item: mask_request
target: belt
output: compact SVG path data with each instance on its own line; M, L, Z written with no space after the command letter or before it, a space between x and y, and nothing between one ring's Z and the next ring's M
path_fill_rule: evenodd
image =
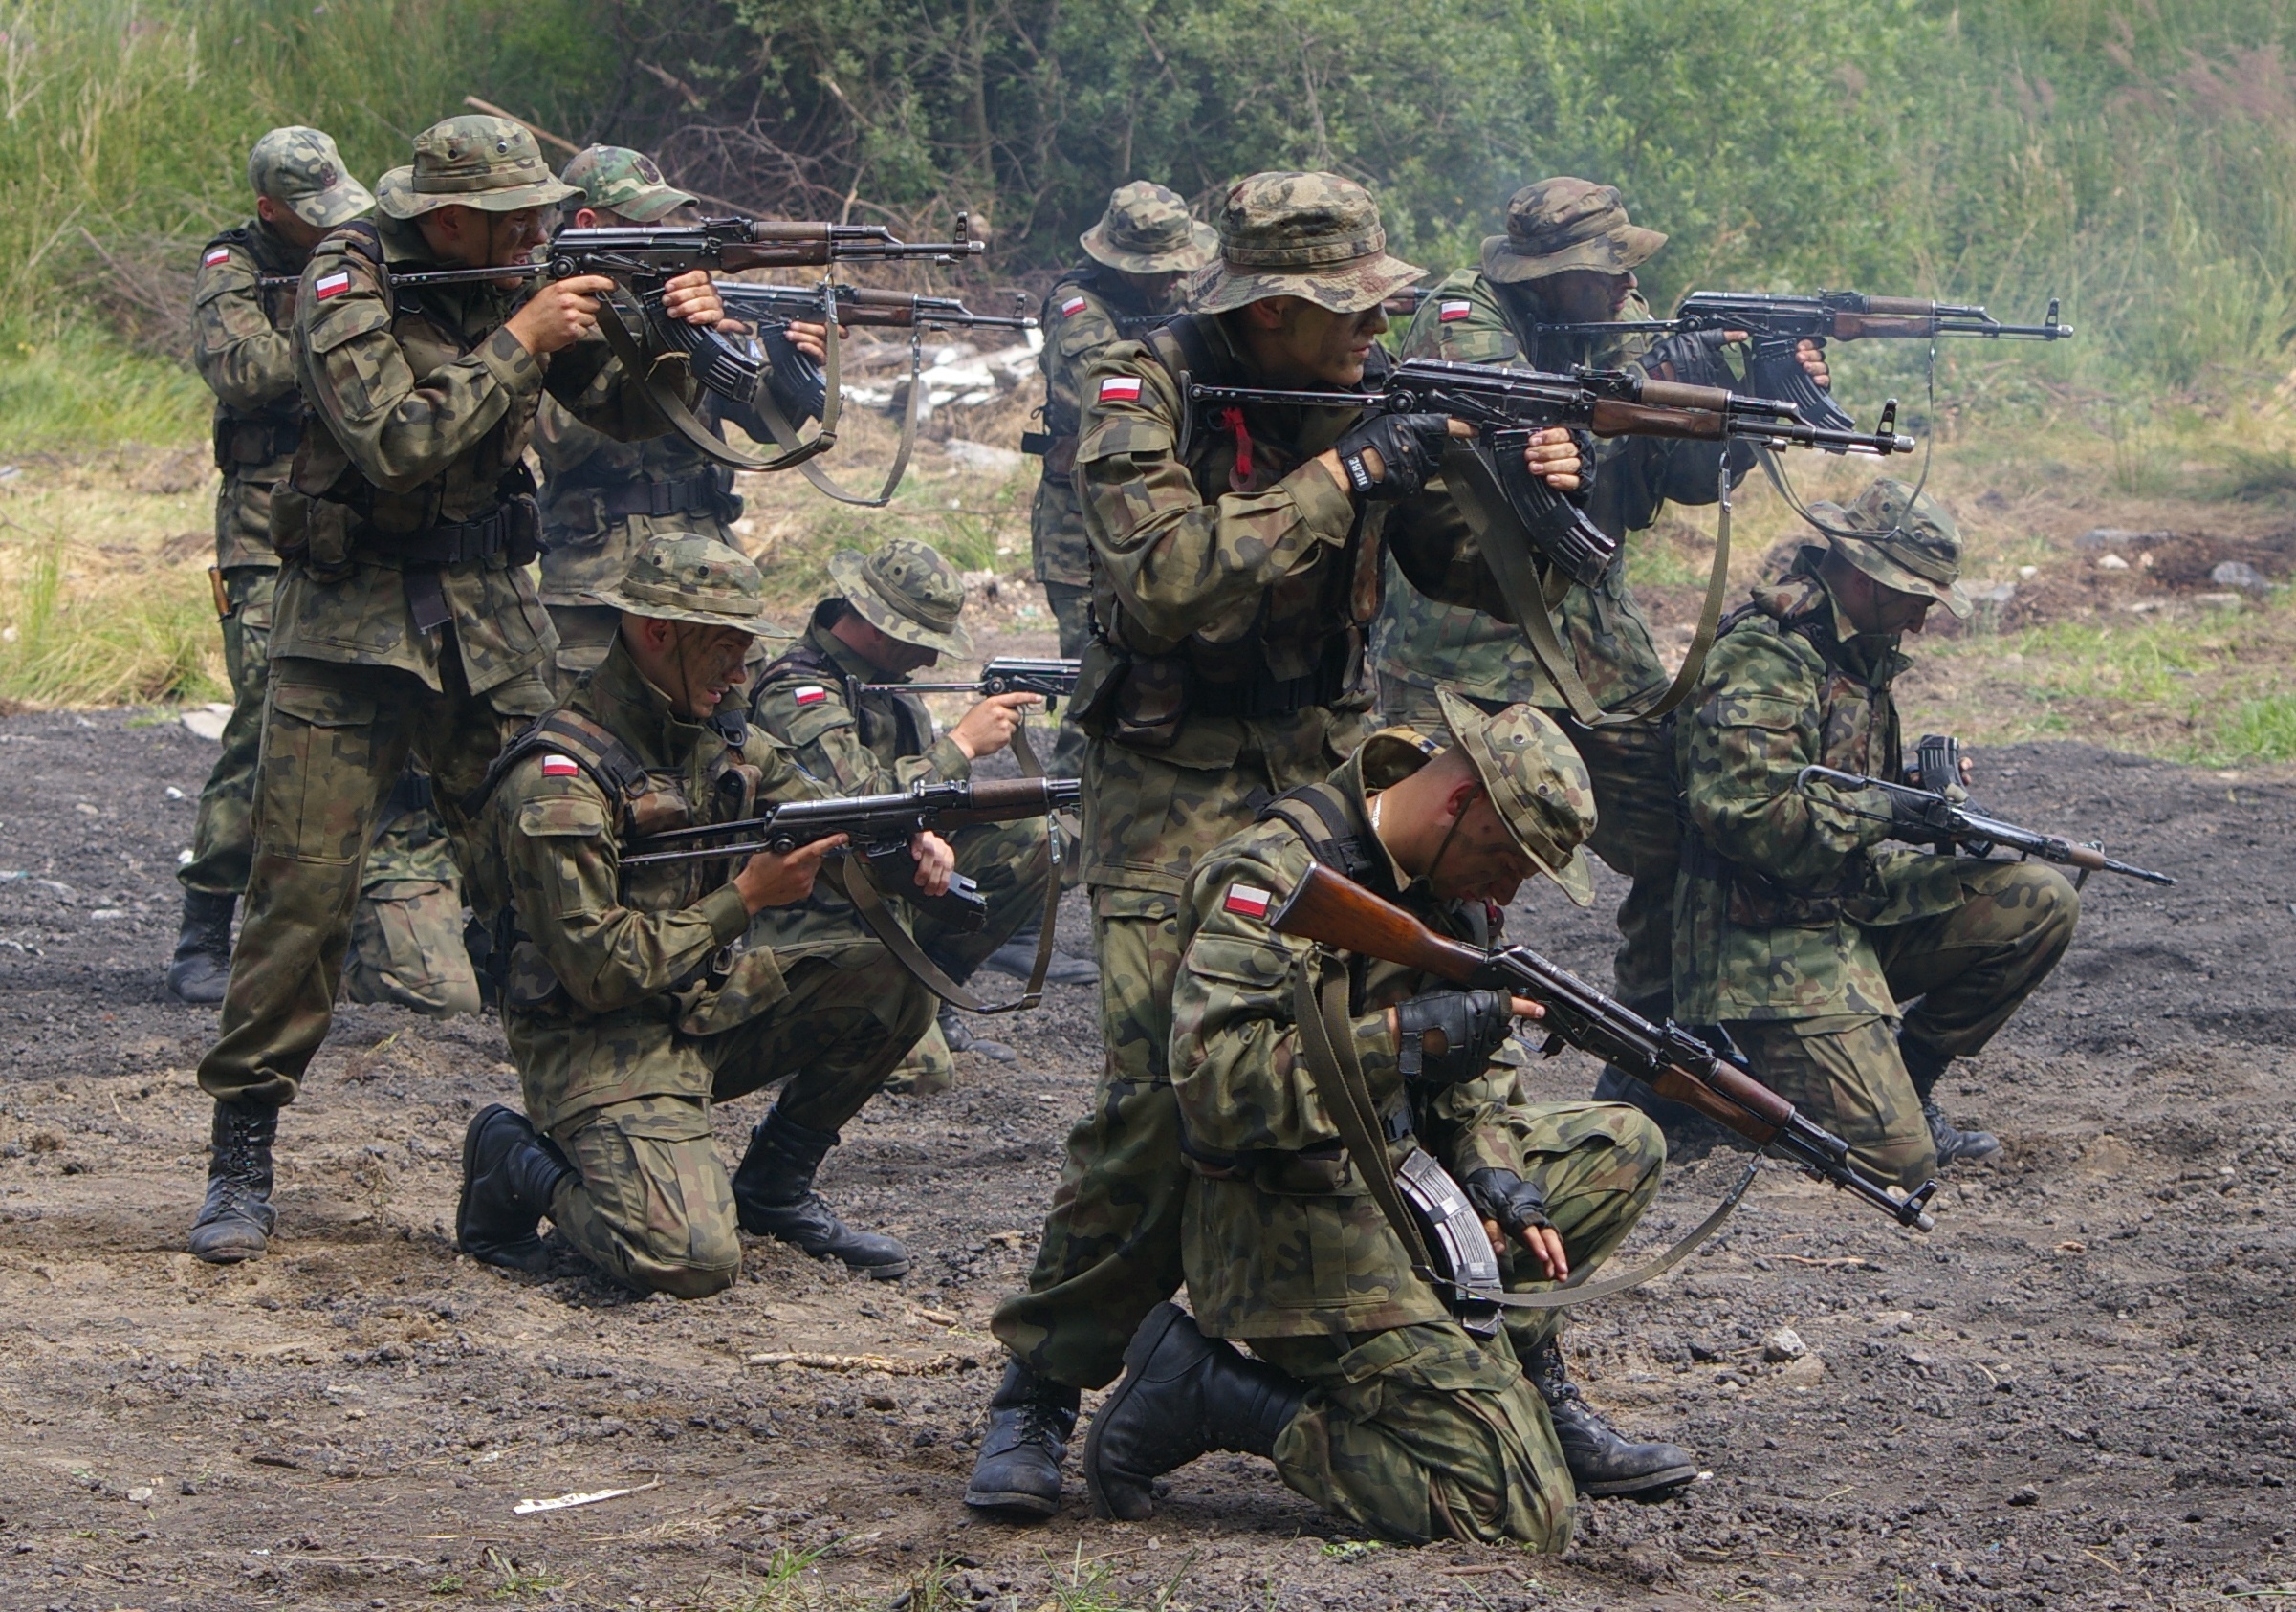
M599 489L601 507L608 516L618 518L633 515L667 516L716 504L724 494L715 476L708 471L693 475L659 481L637 481Z
M1350 653L1326 658L1325 664L1310 674L1288 679L1249 682L1213 682L1197 679L1190 681L1187 705L1190 715L1209 717L1263 718L1292 715L1301 710L1331 705L1351 690L1355 657Z
M393 534L367 525L358 535L358 543L412 566L445 566L492 558L510 550L521 528L531 533L535 528L531 501L519 499L501 504L477 518L453 523L439 523L412 533Z

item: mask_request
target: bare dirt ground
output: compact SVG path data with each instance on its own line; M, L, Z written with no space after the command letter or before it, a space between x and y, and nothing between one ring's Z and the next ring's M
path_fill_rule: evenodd
M1180 1473L1152 1523L1099 1524L1078 1496L1045 1527L980 1523L958 1501L997 1357L986 1318L1026 1268L1065 1131L1088 1086L1096 1039L1087 993L1070 989L1009 1029L1019 1063L963 1058L959 1089L932 1100L882 1100L851 1129L824 1182L846 1213L908 1238L919 1257L906 1282L872 1285L760 1243L734 1290L700 1304L633 1300L579 1274L516 1279L457 1258L449 1235L461 1130L473 1108L516 1090L493 1026L350 1009L281 1129L280 1239L264 1261L217 1271L178 1252L199 1191L208 1107L190 1079L214 1016L166 1003L158 985L176 908L170 871L212 750L181 728L115 712L0 718L0 1603L12 1608L405 1607L490 1603L629 1607L1424 1607L2178 1605L2294 1595L2295 1162L2296 786L2192 771L2064 744L1983 754L1981 799L2039 826L2104 834L2119 855L2178 875L2175 890L2092 881L2075 950L2028 1013L1947 1088L1952 1110L2002 1132L2004 1162L1955 1174L1934 1236L1918 1237L1775 1167L1727 1231L1684 1271L1584 1314L1569 1337L1578 1375L1625 1427L1691 1445L1713 1475L1670 1506L1588 1505L1569 1554L1369 1545L1288 1492L1258 1461L1216 1456ZM1516 915L1515 931L1601 978L1607 921L1548 904ZM1642 1245L1687 1227L1737 1168L1725 1152L1674 1171ZM1541 1094L1581 1093L1591 1072L1573 1056L1540 1070ZM636 1489L597 1505L519 1516L521 1499ZM1801 1363L1764 1363L1763 1341L1789 1325L1812 1350ZM756 1110L723 1115L729 1158Z

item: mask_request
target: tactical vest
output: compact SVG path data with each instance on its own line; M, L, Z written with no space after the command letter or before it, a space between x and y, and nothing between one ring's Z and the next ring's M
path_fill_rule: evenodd
M1379 608L1386 506L1361 503L1345 542L1337 549L1319 546L1314 558L1263 590L1248 618L1233 618L1182 639L1160 638L1129 614L1100 563L1094 565L1093 606L1095 634L1121 664L1078 701L1077 719L1124 744L1149 749L1170 745L1187 717L1273 718L1333 704L1361 685L1367 629ZM1338 411L1318 411L1303 423L1302 441L1279 442L1255 430L1246 409L1232 407L1192 422L1174 449L1207 505L1226 494L1262 492L1331 445L1352 421ZM1172 377L1184 399L1192 377L1205 383L1249 384L1252 378L1219 356L1227 345L1213 315L1178 316L1146 333L1142 342ZM1374 346L1365 386L1375 387L1387 365L1383 350Z
M862 745L883 756L905 757L922 754L936 739L932 718L918 695L894 692L873 699L866 694L862 680L844 671L833 659L813 644L802 641L767 664L757 675L753 706L761 701L771 686L786 678L809 678L840 688Z
M294 455L301 440L304 409L299 391L293 388L255 409L245 408L217 398L212 420L212 452L217 468L230 477L240 475ZM259 276L283 276L297 273L302 266L295 257L279 250L284 243L250 222L210 238L201 255L219 247L244 251L253 260ZM296 293L292 286L257 288L267 319L274 331L292 333Z
M540 502L555 543L565 534L602 533L588 512L606 523L640 515L660 519L691 512L728 524L741 516L744 503L735 493L733 468L713 463L675 432L627 444L598 433L601 443L577 465L563 471L546 468ZM720 418L717 394L705 390L691 411L707 425L716 429ZM589 431L577 421L575 429Z

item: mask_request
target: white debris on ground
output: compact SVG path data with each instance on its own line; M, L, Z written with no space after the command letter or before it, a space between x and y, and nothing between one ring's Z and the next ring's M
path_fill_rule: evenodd
M919 418L929 417L935 409L949 405L978 406L1036 381L1039 378L1039 356L1043 346L1040 332L1029 331L1025 342L985 353L959 342L924 347L919 380L925 390ZM907 409L909 352L908 343L851 341L841 350L841 366L845 378L844 392L847 404L897 412Z

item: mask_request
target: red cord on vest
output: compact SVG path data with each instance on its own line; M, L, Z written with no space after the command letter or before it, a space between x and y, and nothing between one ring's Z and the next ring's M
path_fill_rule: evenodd
M1248 484L1253 476L1252 443L1240 406L1232 405L1221 412L1217 422L1231 430L1235 438L1235 449L1232 483Z

